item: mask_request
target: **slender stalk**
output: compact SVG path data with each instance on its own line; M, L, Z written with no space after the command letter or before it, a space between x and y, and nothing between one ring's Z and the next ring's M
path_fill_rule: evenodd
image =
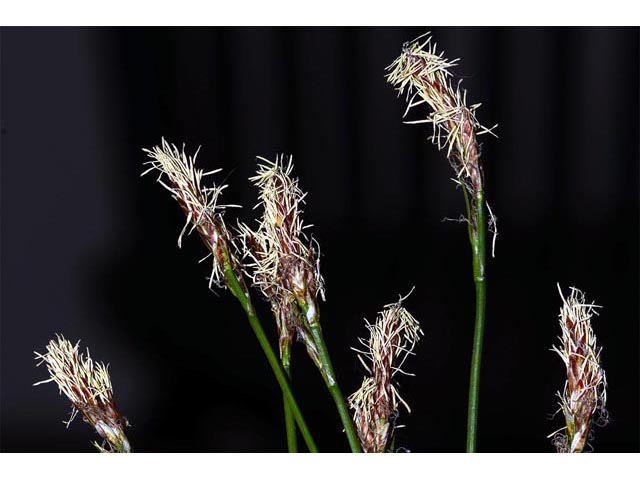
M485 264L486 248L485 244L486 236L486 214L483 190L479 189L475 197L474 206L471 210L467 190L463 188L467 210L470 219L469 226L469 235L472 251L473 274L476 292L476 299L475 322L470 376L468 404L467 439L467 453L476 452L477 425L482 352L484 332L486 301L486 285ZM475 215L475 219L471 222L471 215Z
M282 390L283 395L290 408L302 435L308 448L311 453L318 453L317 447L313 439L306 423L293 394L287 379L287 375L278 360L272 348L257 316L249 295L241 285L238 278L228 262L225 262L224 267L225 282L232 293L238 300L245 311L248 320L264 352L276 378Z
M446 150L448 159L456 174L456 182L462 187L467 212L468 232L472 250L473 274L476 291L476 308L469 388L467 436L467 452L476 452L477 422L481 361L484 330L486 297L485 250L487 223L487 210L490 215L495 237L495 219L484 199L484 178L480 155L480 146L476 138L481 134L492 133L493 128L482 127L474 115L480 104L466 106L466 90L460 88L460 81L454 86L451 80L454 76L449 69L455 66L457 61L444 58L444 52L438 53L430 36L425 40L423 35L403 46L402 53L389 67L388 81L397 87L400 93L407 92L408 105L407 112L413 107L426 103L432 111L427 118L406 123L430 123L434 126L432 139L439 149Z
M312 304L311 309L308 303L299 297L297 297L298 303L308 322L317 351L321 373L327 387L333 399L337 409L352 452L355 453L362 453L362 448L346 403L343 395L337 381L327 347L323 337L322 331L319 320L319 310Z
M296 426L292 411L286 397L283 394L283 401L285 425L286 430L288 451L290 453L297 453L298 451ZM291 381L290 352L288 347L282 352L282 365L290 383Z
M311 330L318 349L319 356L325 369L324 380L334 401L345 430L345 433L348 439L350 447L353 453L361 453L362 449L344 398L342 393L336 380L329 354L322 334L320 325L316 324Z

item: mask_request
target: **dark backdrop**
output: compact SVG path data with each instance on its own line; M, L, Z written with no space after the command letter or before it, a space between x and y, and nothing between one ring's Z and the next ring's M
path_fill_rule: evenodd
M383 305L416 287L406 305L421 322L426 336L406 368L417 376L401 378L403 396L412 406L411 416L403 411L396 446L419 452L463 451L465 442L467 388L474 305L470 251L464 226L441 219L462 214L464 204L444 155L428 142L429 126L401 124L405 103L384 80L384 69L399 53L403 42L423 33L427 28L155 28L135 29L7 28L2 30L2 232L1 451L92 451L90 427L79 420L64 428L70 406L53 385L30 386L47 375L32 358L57 331L89 347L94 358L109 363L118 407L133 423L128 435L137 451L282 451L286 448L279 389L237 303L226 293L207 290L208 265L196 263L205 252L195 236L178 251L175 241L185 219L169 196L151 177L139 178L145 156L140 149L157 144L162 136L193 151L201 144L200 165L206 169L222 167L228 187L224 201L245 205L238 217L251 221L257 194L247 179L255 167L254 157L293 152L302 187L309 192L306 218L322 248L322 269L327 285L327 302L322 307L323 327L345 395L357 388L364 372L350 348L365 332L363 316L372 320ZM488 198L500 221L496 257L489 262L487 321L481 391L478 450L552 452L547 435L564 424L561 416L549 419L557 407L555 392L563 386L564 365L550 349L559 333L557 284L579 287L604 308L594 322L609 383L610 426L596 431L596 451L639 451L638 232L638 28L436 28L431 31L449 58L462 58L458 69L472 103L484 102L477 116L487 127L499 122L498 139L482 138ZM321 450L348 450L333 404L301 345L294 350L294 387ZM265 303L256 301L270 335L276 333Z

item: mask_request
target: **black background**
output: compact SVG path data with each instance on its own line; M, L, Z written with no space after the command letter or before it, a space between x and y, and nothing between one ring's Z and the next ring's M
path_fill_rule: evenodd
M133 426L128 432L136 451L284 451L286 447L279 389L238 305L227 292L207 290L208 264L197 264L205 250L195 236L178 251L175 241L185 219L167 193L151 177L139 178L145 156L141 150L166 138L193 151L201 144L200 167L225 169L216 179L230 184L223 199L246 207L227 216L228 223L255 218L256 193L247 179L255 168L254 156L293 153L302 188L310 192L305 216L321 246L328 301L322 305L323 327L344 394L358 387L364 372L350 348L365 333L364 320L416 286L405 306L420 320L426 336L406 368L417 376L400 378L402 394L412 407L411 416L403 411L396 446L419 452L463 451L474 298L470 252L464 225L441 219L460 216L464 207L443 154L428 142L429 126L401 124L405 103L384 80L384 69L399 53L403 42L425 32L427 28L151 28L139 29L9 28L2 29L2 212L1 451L92 451L90 427L79 420L64 428L70 406L53 385L30 386L47 375L32 358L57 331L89 348L94 359L109 361L116 401ZM469 92L469 103L484 102L477 115L487 127L497 123L499 139L482 137L488 199L500 221L495 259L489 261L487 321L480 402L478 450L487 452L554 451L546 436L563 424L561 416L550 419L557 406L555 392L563 386L564 365L550 349L559 333L557 284L579 287L604 308L594 323L609 383L610 426L596 431L595 451L639 451L638 210L638 28L434 28L433 36L449 58L462 58L456 70ZM300 344L294 351L294 388L321 451L347 451L347 444L329 395ZM271 338L275 330L266 304L255 298Z

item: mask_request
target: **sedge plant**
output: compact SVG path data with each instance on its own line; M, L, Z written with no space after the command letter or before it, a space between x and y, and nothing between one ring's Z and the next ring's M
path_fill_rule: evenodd
M480 155L480 148L477 137L482 134L492 133L492 129L483 128L474 115L480 104L467 106L466 93L458 84L453 86L451 68L457 65L457 60L449 60L437 53L436 45L429 36L422 42L422 37L404 45L400 56L388 68L387 81L396 87L400 95L406 93L408 105L405 114L414 107L425 105L430 108L426 118L405 123L431 123L433 128L432 141L440 150L444 150L455 173L454 182L461 187L464 197L467 215L468 231L472 254L472 268L476 294L475 309L475 319L469 387L466 447L468 452L476 452L477 426L482 349L484 335L487 275L486 270L486 238L488 229L494 232L494 247L496 233L494 217L485 199L484 175Z
M366 323L370 338L361 340L358 358L368 372L358 389L345 401L332 364L320 322L320 301L325 295L324 279L320 273L320 245L305 231L310 227L301 220L306 196L293 176L293 157L278 156L272 161L258 156L258 173L250 179L259 190L259 207L263 212L255 229L241 223L232 231L226 227L224 215L229 206L218 202L227 185L203 186L203 179L221 170L205 172L195 166L197 151L192 157L163 139L159 146L143 150L151 159L144 174L159 171L158 182L171 193L187 219L177 240L180 248L184 236L195 231L207 247L212 263L209 285L229 290L240 304L282 391L288 452L298 452L298 430L311 453L318 450L291 388L292 340L298 339L319 371L334 402L352 452L380 453L393 450L393 439L401 404L410 413L410 408L400 395L396 376L409 356L423 334L419 322L402 306L405 298L386 306L373 323ZM387 67L387 81L407 97L406 113L422 105L428 107L426 117L406 124L429 123L432 127L431 141L446 154L464 198L475 289L475 320L470 369L466 445L467 452L476 452L481 365L485 321L487 270L487 233L493 233L491 252L495 252L496 220L485 198L485 182L478 137L494 131L481 125L475 115L480 104L467 105L467 95L459 80L454 86L452 70L458 60L447 60L427 34L404 44L400 56ZM566 298L558 285L562 303L559 318L562 333L559 345L552 347L566 366L566 383L558 397L566 425L549 435L558 452L583 453L593 435L593 425L607 424L606 397L607 382L591 321L599 306L586 302L584 294L574 287ZM133 450L124 431L130 423L117 412L108 367L79 352L78 348L59 334L36 359L47 366L50 378L33 385L54 381L74 406L68 424L80 413L103 439L103 444L93 443L100 452L128 453ZM279 356L273 351L253 303L249 287L257 289L268 301L277 325Z

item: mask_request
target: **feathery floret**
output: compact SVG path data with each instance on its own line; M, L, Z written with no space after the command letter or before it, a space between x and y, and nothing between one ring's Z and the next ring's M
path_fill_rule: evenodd
M386 305L384 311L380 312L374 324L367 322L366 326L370 333L369 340L359 339L365 350L353 349L363 355L358 356L370 375L364 379L360 388L349 397L349 404L353 412L354 421L364 451L370 453L383 453L394 429L400 403L410 412L410 408L400 395L393 379L397 372L408 374L402 370L402 366L423 334L418 322L401 304L406 297L400 299L397 303Z
M93 362L87 349L86 357L78 351L79 342L73 345L61 335L57 335L57 339L49 341L46 354L35 353L40 365L45 362L50 375L49 379L34 384L34 386L54 381L62 392L67 396L73 405L73 413L67 425L74 419L78 412L82 413L86 421L92 425L100 436L109 444L111 451L124 452L130 452L131 448L127 438L124 433L124 427L129 425L127 420L118 414L113 397L113 391L111 381L106 367L103 363Z
M295 331L306 344L313 359L317 360L317 352L314 346L309 329L297 306L301 302L308 305L315 305L318 295L324 298L324 282L319 270L319 256L316 243L306 237L303 230L311 226L303 223L302 217L304 200L307 195L298 187L298 180L291 177L293 169L292 156L285 160L284 155L279 155L272 161L258 156L259 162L257 175L249 179L259 188L259 203L256 207L263 207L263 213L258 227L255 231L243 224L240 225L245 255L250 258L251 276L254 284L269 300L278 323L281 353L289 344Z
M391 71L387 76L388 82L396 86L400 94L407 92L408 105L405 115L412 107L425 103L433 110L426 119L409 123L431 123L433 127L432 141L441 149L446 149L448 158L457 175L457 181L463 183L473 195L483 188L482 168L479 160L480 150L476 136L485 133L490 133L492 129L483 128L474 115L480 104L467 106L466 91L460 88L460 81L455 88L451 82L453 76L449 69L457 65L458 59L450 60L443 57L443 53L437 54L436 45L429 36L422 44L417 41L405 43L401 55L386 69Z
M249 179L259 188L259 203L256 207L263 206L263 215L258 228L255 232L244 226L240 227L256 244L257 256L250 248L248 251L253 260L254 273L252 277L257 287L264 291L276 291L286 296L302 294L308 290L312 296L324 295L323 279L319 271L319 258L312 242L308 241L303 230L312 226L304 224L302 218L304 200L307 195L298 187L298 180L290 177L293 170L292 155L285 161L284 154L271 161L257 156L261 162L258 166L257 175Z
M201 183L203 177L220 172L221 168L206 173L195 167L195 162L198 151L192 156L188 156L184 150L184 144L181 151L174 145L169 143L162 138L162 147L156 146L151 150L143 149L153 161L145 163L151 167L142 174L143 175L155 170L160 172L157 181L169 191L180 206L187 217L186 222L178 238L178 246L181 246L183 235L196 229L213 256L213 264L210 282L222 287L225 262L229 260L234 268L236 263L228 246L232 243L223 218L224 209L237 205L221 205L218 201L220 196L227 185L208 187L203 187ZM166 178L166 184L163 180L163 174ZM187 232L190 223L192 228Z
M584 294L576 288L571 288L571 295L565 299L558 284L558 289L563 302L559 317L562 333L560 346L553 346L552 350L560 356L566 366L567 378L562 395L558 393L561 406L567 425L549 436L554 438L554 442L559 452L581 453L588 441L593 416L598 413L597 423L603 425L607 423L606 402L606 376L600 362L601 348L597 347L596 337L591 326L591 319L599 306L586 302ZM566 429L566 434L560 433Z

